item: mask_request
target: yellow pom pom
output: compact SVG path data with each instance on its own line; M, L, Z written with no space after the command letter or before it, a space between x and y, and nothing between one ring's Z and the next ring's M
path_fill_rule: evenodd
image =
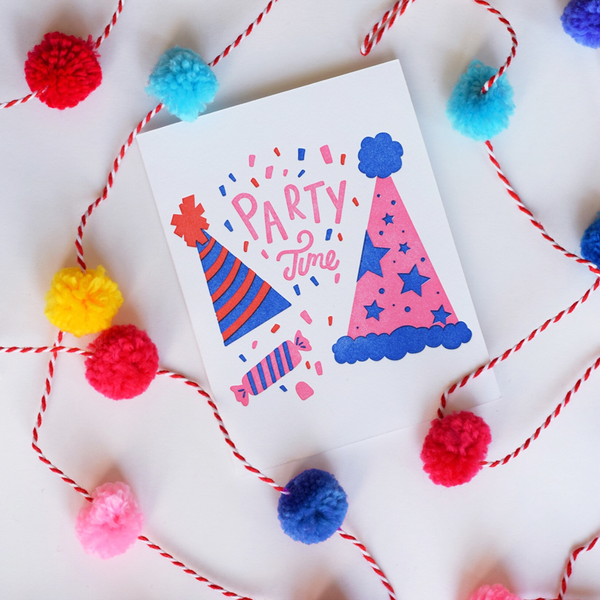
M50 289L46 295L46 305L45 314L51 323L62 330L73 334L78 337L84 335L101 331L109 327L112 319L124 301L116 283L108 278L103 267L99 266L96 270L90 269L84 273L78 268L65 268L56 273L53 278Z

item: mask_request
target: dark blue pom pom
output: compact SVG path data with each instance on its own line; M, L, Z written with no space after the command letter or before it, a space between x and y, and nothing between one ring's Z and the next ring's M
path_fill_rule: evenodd
M581 241L581 255L587 260L599 266L600 266L600 212L596 218L583 234Z
M290 494L281 494L278 506L278 516L284 532L294 540L307 544L312 544L324 541L333 535L343 522L348 508L347 498L346 494L333 475L325 471L317 469L310 469L302 472L288 483L286 487Z
M358 154L359 162L359 170L369 178L385 178L398 171L402 166L402 161L403 149L400 143L392 140L391 136L387 133L381 132L374 137L364 137L361 143L361 148Z
M594 48L600 47L600 0L571 0L565 8L561 18L564 31L569 35L577 42L583 45Z

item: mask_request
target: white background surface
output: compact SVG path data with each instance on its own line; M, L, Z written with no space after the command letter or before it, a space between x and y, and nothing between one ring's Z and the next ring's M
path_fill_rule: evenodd
M469 0L420 0L410 8L367 59L358 54L361 40L389 3L352 0L281 0L261 26L215 69L222 87L211 111L396 57L400 58L482 326L492 355L501 352L583 294L594 278L551 248L514 206L489 163L484 146L453 132L443 112L451 88L473 57L499 67L511 48L508 34L495 17ZM306 467L333 471L351 498L345 528L365 542L394 585L399 598L414 600L464 600L477 585L499 581L524 598L554 597L568 552L600 529L598 467L600 374L595 374L560 417L526 453L505 467L481 472L473 482L455 490L435 487L423 474L418 456L426 427L407 429L268 472L283 483ZM336 536L315 548L299 545L282 535L275 516L276 494L253 477L239 476L206 405L193 393L172 381L157 381L146 395L126 403L109 403L86 386L81 358L60 356L54 392L41 434L41 447L58 466L90 490L106 480L123 479L132 485L148 518L143 532L201 573L230 589L257 599L352 600L388 597L356 549ZM100 192L118 147L154 102L142 89L159 54L174 44L191 47L210 61L265 8L262 1L129 0L115 30L101 48L104 83L82 105L62 113L35 101L0 113L0 274L0 345L51 344L56 332L43 316L44 294L56 269L75 265L74 235L81 214ZM30 447L30 435L44 381L47 357L1 356L0 361L0 511L0 593L8 598L152 600L219 597L139 543L122 557L103 562L83 554L72 527L83 499L39 462ZM547 228L566 247L576 251L581 234L600 207L597 133L600 126L600 53L578 45L562 32L559 19L566 0L496 1L516 30L521 45L509 74L518 107L509 129L494 140L496 153L511 182ZM162 365L202 379L199 357L136 147L127 155L111 197L92 218L84 239L88 263L105 265L127 298L115 322L144 326L159 347ZM478 409L493 431L490 458L505 456L536 429L598 353L600 298L594 298L496 370L504 399ZM92 1L0 0L0 88L3 101L27 94L22 68L27 53L48 30L98 37L117 3ZM600 596L599 555L580 557L569 591L580 600ZM162 114L153 126L172 121Z

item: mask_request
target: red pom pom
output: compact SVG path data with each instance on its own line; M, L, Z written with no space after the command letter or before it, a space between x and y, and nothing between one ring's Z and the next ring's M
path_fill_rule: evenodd
M102 73L98 60L98 56L91 38L86 40L58 32L53 32L45 35L41 43L36 46L29 52L25 67L25 78L32 92L39 92L37 97L51 108L63 109L75 106L84 99L99 86L102 80Z
M93 354L85 362L87 380L98 392L111 399L118 400L135 397L146 390L155 376L158 368L158 353L155 345L145 332L132 325L117 325L106 330L87 348Z
M485 458L491 439L490 429L483 419L468 411L463 411L432 421L429 432L425 439L421 455L425 470L434 483L450 487L468 482L482 469L481 461Z

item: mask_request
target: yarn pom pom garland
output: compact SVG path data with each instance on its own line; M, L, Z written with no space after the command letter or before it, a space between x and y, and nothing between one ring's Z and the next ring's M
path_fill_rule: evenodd
M84 335L101 331L109 327L112 319L122 304L123 298L116 283L107 277L104 267L100 266L96 269L90 269L84 273L77 267L64 268L54 275L50 289L46 295L46 305L45 314L51 323L60 329L79 337Z
M459 485L469 482L482 468L481 461L485 458L491 439L490 429L483 419L468 411L463 411L432 421L428 435L425 439L421 454L424 469L434 483L448 487Z
M85 361L86 373L86 378L92 387L105 396L115 400L132 398L141 394L146 390L156 375L158 367L158 353L155 345L146 333L133 325L117 325L103 331L97 339L87 348L93 354Z
M503 586L499 584L493 585L485 585L476 590L469 600L521 600L519 597L511 593Z
M76 519L76 534L85 551L90 554L106 559L122 554L131 547L141 532L144 519L136 500L127 484L118 482L102 484L92 494L93 500L81 509Z
M102 73L95 47L90 37L87 41L80 38L58 32L52 32L45 35L41 43L37 45L29 52L25 67L25 77L31 91L36 92L39 99L51 108L64 109L76 106L101 84Z
M478 141L487 141L508 127L510 116L514 113L513 89L504 76L499 78L491 88L486 93L482 93L482 86L497 72L493 68L485 65L474 59L456 84L447 103L447 115L455 129L464 135Z
M191 50L175 47L166 51L159 59L149 79L149 84L146 89L147 93L158 97L170 113L185 121L193 121L206 109L206 105L214 99L218 86L217 80L210 68L199 55Z
M280 496L278 507L278 515L283 531L294 540L307 544L319 543L331 537L343 523L348 507L346 494L333 475L325 471L317 469L310 469L302 472L288 483L286 487L287 493Z
M581 240L581 254L583 258L595 264L600 266L600 212L596 218L588 227L584 233Z
M561 18L564 31L578 43L592 48L596 48L600 47L600 0L571 0L565 8Z

